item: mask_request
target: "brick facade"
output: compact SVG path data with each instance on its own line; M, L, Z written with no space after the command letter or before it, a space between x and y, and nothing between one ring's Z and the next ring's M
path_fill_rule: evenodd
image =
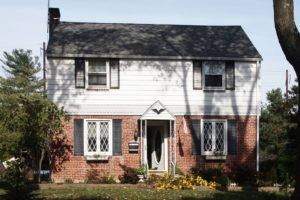
M256 167L256 116L247 117L227 116L211 116L207 117L199 116L176 116L176 132L177 136L176 149L176 164L183 172L188 173L191 167L197 164L204 167L218 167L220 166L226 170L231 170L237 165L242 166L246 166L254 171ZM87 116L70 116L70 118L65 124L65 133L71 146L74 144L73 129L73 119L84 119L88 118L103 119L122 119L122 156L112 156L106 161L86 161L85 156L75 156L72 153L67 160L63 162L59 171L52 173L52 179L56 182L63 182L67 179L71 179L77 182L83 181L87 178L89 171L94 170L101 174L108 174L116 178L123 173L122 166L136 168L140 166L140 153L129 153L128 146L128 142L134 141L134 133L138 128L138 120L140 116ZM192 155L191 119L205 119L233 119L237 120L237 155L229 155L225 161L206 161L204 157L197 155ZM169 137L169 170L170 168L171 142Z

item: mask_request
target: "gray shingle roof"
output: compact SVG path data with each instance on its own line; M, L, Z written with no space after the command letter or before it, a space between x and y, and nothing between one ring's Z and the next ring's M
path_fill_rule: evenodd
M261 56L243 30L240 26L206 26L184 25L164 25L142 24L93 23L83 23L61 22L54 30L48 44L47 53L48 57L74 57L78 56L87 57L111 57L134 58L195 58L222 58L249 59L260 60Z

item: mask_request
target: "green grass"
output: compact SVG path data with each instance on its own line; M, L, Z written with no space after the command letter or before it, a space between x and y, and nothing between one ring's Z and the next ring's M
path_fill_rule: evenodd
M193 190L169 191L161 191L159 192L153 189L144 187L109 186L105 187L74 187L71 185L64 187L59 187L55 188L51 187L47 188L23 191L23 192L9 194L4 191L0 189L0 200L5 199L26 199L49 200L86 200L90 199L101 200L132 200L154 199L167 200L198 200L196 199L209 200L217 199L224 200L262 200L269 199L276 200L276 199L280 200L287 199L283 193L272 193L252 191L231 192L211 190L201 190L197 189L192 191Z

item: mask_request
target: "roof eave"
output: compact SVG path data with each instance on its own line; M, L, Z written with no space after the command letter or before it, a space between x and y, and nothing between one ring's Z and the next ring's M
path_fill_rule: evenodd
M131 55L124 55L104 54L100 54L102 55L96 54L54 54L48 53L46 58L74 58L78 57L83 58L110 58L131 59L140 59L159 60L157 59L164 60L225 60L246 61L260 61L264 60L260 57L212 57L214 56L209 57L205 57L199 56L200 57L190 56L151 56Z

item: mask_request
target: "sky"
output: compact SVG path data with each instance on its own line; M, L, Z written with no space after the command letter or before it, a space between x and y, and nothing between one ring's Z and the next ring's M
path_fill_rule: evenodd
M285 70L289 70L289 81L290 85L295 84L295 74L291 65L287 62L278 42L274 26L273 11L273 7L272 0L152 0L150 1L134 0L49 0L50 7L56 7L60 8L61 16L61 21L112 23L136 23L169 24L204 25L241 25L263 58L261 72L261 90L262 100L266 102L266 92L279 87L285 90ZM42 57L42 50L43 42L47 42L48 38L47 29L47 18L48 0L0 0L0 59L3 59L3 51L10 52L14 49L29 49L33 51L33 55ZM294 2L296 24L300 30L300 0Z

